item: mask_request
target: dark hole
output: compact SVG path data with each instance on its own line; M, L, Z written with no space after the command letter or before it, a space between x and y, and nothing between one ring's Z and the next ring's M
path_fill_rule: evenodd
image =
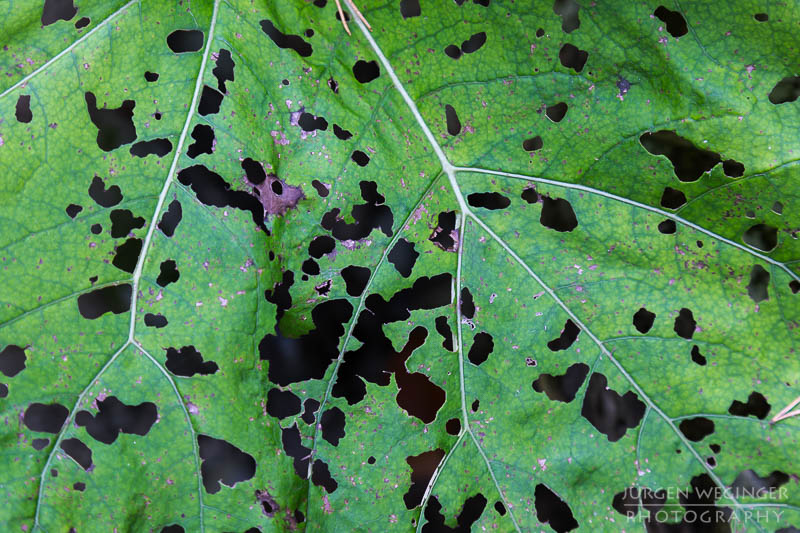
M564 327L559 337L547 343L548 348L552 351L566 350L577 340L580 330L576 324L571 319L567 319Z
M783 205L780 201L775 201L772 206L771 209L774 213L778 215L782 215L783 213L784 206Z
M324 412L320 419L320 423L322 431L322 437L327 441L334 446L338 446L340 439L345 436L345 417L343 411L337 407L332 407Z
M168 154L172 149L172 144L166 137L161 139L155 139L147 141L141 141L131 146L130 151L131 155L142 158L146 157L149 155L155 155L158 157L162 157Z
M351 18L347 10L344 10L343 15L344 13L344 20L348 22L350 22ZM340 13L339 14L338 9L335 14L335 18L339 21L341 22L342 20Z
M280 48L293 50L302 57L308 57L312 54L313 50L312 46L301 37L297 35L285 34L278 30L271 21L265 19L260 22L261 27L265 34Z
M262 164L261 163L250 158L245 158L241 164L242 168L245 172L248 182L254 185L258 185L264 182L267 176Z
M182 206L178 200L173 200L169 205L167 211L163 214L161 219L157 227L168 237L172 237L177 226L182 218Z
M459 418L450 418L446 423L446 429L447 433L451 435L456 436L460 433L461 429L461 422Z
M456 215L455 211L445 211L439 213L437 217L438 224L429 238L429 240L445 251L456 251L456 242L453 237L453 234L455 229Z
M264 205L253 195L245 191L236 190L218 174L201 165L196 165L182 169L177 176L181 184L191 187L200 202L217 207L230 207L250 212L254 223L261 227L269 236L269 232L264 225Z
M369 163L370 159L368 155L362 151L356 150L351 154L351 159L355 162L361 167L365 167Z
M357 81L363 84L368 83L378 78L380 74L380 69L377 61L371 61L357 60L352 69L352 70Z
M327 130L328 122L322 117L318 117L306 112L302 112L298 120L298 124L304 132L313 132L317 130L323 131Z
M99 205L103 207L111 207L121 202L123 198L120 188L116 185L114 185L106 189L103 180L97 176L94 176L88 191L89 196Z
M86 487L85 483L79 482L75 482L73 485L73 489L77 491L83 492L84 491Z
M546 114L547 118L556 123L560 122L565 116L567 112L568 108L567 103L562 102L546 107Z
M548 524L557 533L565 533L574 529L578 528L579 524L575 519L569 505L554 492L545 485L540 483L536 485L534 492L536 514L539 521L544 524Z
M39 451L43 449L49 445L50 440L46 438L37 438L32 440L32 446L35 450Z
M452 136L456 136L460 133L462 126L457 114L456 110L449 104L445 105L446 122L448 134Z
M411 274L419 254L415 249L415 245L405 239L399 239L387 257L388 260L403 277L408 278Z
M69 410L63 405L56 403L49 404L33 403L26 408L23 417L24 424L32 431L54 433L58 433L61 429L69 414Z
M479 365L486 361L489 355L493 352L494 344L492 335L486 332L480 332L475 335L473 342L468 354L468 358L471 363L475 365Z
M301 417L303 421L307 424L312 424L316 419L316 413L320 406L320 402L312 398L307 398L304 403L304 411Z
M746 403L741 402L737 400L733 400L728 410L729 413L733 415L746 417L752 415L753 415L760 419L765 419L771 408L771 407L764 396L760 393L753 391L750 394Z
M320 197L324 198L327 197L330 191L328 186L316 179L312 181L312 185L315 189ZM334 129L335 131L336 126L335 124Z
M196 374L203 375L210 375L218 372L218 365L213 361L204 361L202 355L197 351L195 347L190 345L177 349L170 347L166 349L166 368L172 373L178 376L187 377L191 377Z
M559 51L559 59L562 65L566 68L570 68L578 72L582 71L588 59L588 52L584 50L581 50L575 46L569 43L565 43Z
M570 365L565 374L559 376L543 373L532 383L532 387L535 391L540 393L544 392L550 400L558 401L566 403L573 401L577 392L583 383L589 371L588 365L581 363Z
M553 199L543 196L543 206L540 217L540 223L546 227L561 232L570 232L578 226L578 221L570 203L566 200L561 198Z
M324 488L327 493L332 493L338 488L338 484L331 476L327 463L319 459L314 461L312 468L312 482L316 485Z
M678 316L675 319L674 330L679 336L690 340L693 336L696 328L696 320L694 319L692 311L686 308L682 308L679 312Z
M501 501L496 501L494 507L497 513L501 516L505 516L506 512L507 512L505 507Z
M325 235L314 238L309 245L308 250L309 256L319 259L324 255L333 252L335 248L335 241L332 237Z
M676 225L675 221L670 219L662 221L658 225L658 231L663 234L672 234L676 233Z
M77 302L80 314L87 319L95 319L109 312L116 314L127 312L130 308L132 289L131 284L121 284L97 289L91 292L78 296Z
M543 146L543 141L541 136L537 136L524 140L522 145L524 150L528 152L539 151Z
M400 0L400 8L401 16L405 19L420 16L421 12L419 0Z
M147 82L154 82L158 80L159 78L159 74L154 72L146 71L145 70L144 77Z
M367 462L370 464L375 464L376 460L374 456L370 456Z
M570 33L580 27L579 12L580 4L575 0L554 0L553 11L562 18L562 30L566 33ZM537 36L540 36L539 31L544 32L541 28L537 31Z
M81 466L85 470L89 470L92 465L92 453L90 448L80 440L76 438L70 438L62 441L60 445L61 449Z
M176 30L167 35L167 43L170 49L175 53L195 52L200 50L203 45L204 35L202 31L198 30Z
M748 469L741 472L732 483L731 488L736 493L758 494L760 493L764 495L770 491L774 491L789 481L790 477L786 473L779 471L773 471L765 477L761 477L753 469Z
M723 172L726 176L735 178L744 175L745 169L744 165L732 159L727 160L723 161Z
M694 418L681 420L679 428L686 438L694 442L699 442L714 432L714 423L710 419L702 417L698 417Z
M792 77L786 77L779 81L768 95L769 101L774 104L781 104L795 101L800 95L800 76L796 76Z
M691 351L691 358L693 362L701 366L705 366L707 363L706 357L702 355L697 345L693 345Z
M468 40L464 41L461 45L461 51L465 54L473 53L477 51L486 43L487 37L485 32L479 32L472 35Z
M475 399L471 405L471 408L472 412L477 412L479 408L480 403L478 399Z
M754 16L755 20L761 22L765 22L769 20L769 17L767 13L756 13Z
M713 457L708 457L706 458L706 462L710 467L714 468L716 465L716 459Z
M645 405L634 392L629 391L622 395L607 387L607 378L599 373L593 373L589 381L588 387L585 393L581 413L594 427L607 436L609 442L615 442L622 438L628 429L637 427L645 413Z
M133 434L143 436L147 434L152 426L157 421L158 414L156 405L151 402L145 402L135 405L126 405L115 396L110 396L96 402L98 411L94 416L86 410L77 413L75 417L75 424L85 428L89 435L97 440L106 444L111 444L116 440L120 432L128 434Z
M164 287L171 283L178 281L180 274L177 268L175 260L170 259L163 261L160 265L160 272L156 281L158 285Z
M281 419L298 414L301 410L301 402L300 398L290 391L282 391L277 388L271 388L267 395L267 404L266 409L268 414L276 418Z
M315 260L311 259L307 259L302 263L301 267L301 271L305 274L311 276L317 276L320 272L320 268L318 264Z
M279 321L275 333L266 334L259 344L260 358L269 361L268 377L272 382L282 386L309 379L321 379L329 365L339 356L338 340L344 333L343 323L348 322L354 310L351 303L343 299L325 300L315 306L310 314L315 328L298 338L288 337L281 332ZM292 304L289 297L287 303Z
M629 487L615 494L612 500L612 508L620 514L630 518L634 517L638 514L639 496L639 489L633 487Z
M800 282L796 280L792 280L789 284L790 289L793 294L797 294L800 290Z
M521 198L531 205L538 202L540 197L536 190L534 186L529 186L525 188L521 194Z
M777 228L764 224L756 224L747 229L742 236L744 242L750 246L766 252L772 251L777 245Z
M500 193L494 192L486 192L484 193L472 193L468 195L467 200L470 206L493 210L504 209L510 206L510 199Z
M720 160L720 155L714 152L697 148L689 141L668 130L661 130L654 133L646 133L639 137L643 147L650 153L654 155L665 155L673 165L676 176L683 182L692 182L698 180L702 174L711 170Z
M153 115L156 120L161 120L162 116L162 113L158 112L155 112L154 115Z
M633 324L638 331L643 334L648 332L652 327L657 314L649 311L646 308L642 307L633 315Z
M462 316L463 316L469 319L475 318L474 317L476 309L473 299L472 295L468 287L464 286L461 290L460 301L461 302L460 309Z
M75 26L76 29L81 29L89 25L90 23L90 18L86 17L83 17L76 21Z
M59 20L69 21L77 14L78 8L73 5L73 0L45 0L41 20L42 26L47 26L56 22Z
M205 85L202 92L198 108L198 113L202 116L206 116L210 114L215 114L219 112L224 96L221 92L209 86Z
M347 267L346 267L341 271L341 275L345 282L347 294L354 297L360 296L366 287L371 273L369 268L352 265Z
M165 526L161 529L160 533L185 533L184 529L181 525L175 524L172 525Z
M33 116L30 107L30 95L19 95L16 105L15 116L17 120L22 123L30 123Z
M270 185L271 188L274 194L279 195L283 194L283 187L279 180L274 180Z
M338 139L343 140L349 140L353 136L351 132L347 130L342 128L335 123L333 127L334 134Z
M146 313L144 317L144 323L146 327L162 328L167 326L168 322L167 318L160 314Z
M770 278L770 274L760 265L757 264L752 267L750 275L750 280L747 289L748 294L755 304L768 299L768 287Z
M124 100L119 108L97 108L96 96L91 92L85 92L85 99L91 121L98 129L96 140L99 148L105 151L111 151L123 145L132 142L136 139L136 131L133 119L135 104L134 100Z
M686 20L680 12L670 10L664 6L660 6L655 10L654 15L666 24L666 29L673 37L677 38L688 33L688 29Z
M132 274L135 269L143 244L142 239L136 238L129 238L121 245L116 248L115 255L112 261L113 265L121 270Z
M217 56L216 65L212 72L212 74L218 79L218 88L221 93L226 93L226 81L234 81L234 70L235 64L229 50L221 48Z
M69 204L66 209L66 213L69 217L74 219L83 209L83 207L79 205L75 204Z
M407 509L413 509L421 505L424 492L436 469L446 454L443 449L437 449L414 456L407 457L406 461L412 469L411 476L411 485L403 498Z
M145 223L145 219L141 217L135 217L130 210L124 209L116 209L111 211L110 215L110 219L112 223L111 234L111 238L119 238L127 236L132 230L144 227Z
M461 49L457 46L453 44L449 44L444 50L445 54L454 59L459 59L462 54Z
M220 482L231 488L237 483L251 479L254 475L256 470L256 463L253 457L235 446L223 440L214 438L204 435L198 435L199 454L202 460L201 471L204 487L207 493L214 494L220 491Z
M327 82L330 89L336 94L338 94L339 90L339 85L337 81L332 77L330 77Z
M261 505L264 516L273 517L276 512L280 510L280 506L275 499L269 492L268 490L255 490L256 501Z
M721 447L719 444L713 443L709 445L709 447L713 453L720 453L721 449Z
M686 204L687 200L685 194L681 191L670 187L666 187L663 192L660 203L662 207L669 209L677 209Z
M483 494L477 492L477 494L465 500L456 519L457 526L455 528L445 525L446 517L441 513L442 507L438 499L435 495L431 495L424 510L425 525L422 530L426 533L431 533L466 532L473 531L473 525L480 517L484 512L487 501ZM473 0L477 3L481 3L480 0Z
M435 319L435 327L437 332L442 336L443 340L442 344L443 348L449 351L454 351L453 340L453 336L452 331L447 321L447 317L443 316L440 316Z

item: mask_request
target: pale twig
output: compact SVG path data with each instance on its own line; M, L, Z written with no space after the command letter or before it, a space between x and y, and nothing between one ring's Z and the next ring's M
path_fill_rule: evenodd
M338 11L340 19L348 35L352 35L347 23L346 18L341 6L340 1L341 0L335 0L335 1Z
M352 0L346 0L350 7L364 24L370 31L372 30L371 26L356 6Z
M800 395L789 404L771 419L771 423L775 423L781 420L800 414L800 409L791 411L800 401Z

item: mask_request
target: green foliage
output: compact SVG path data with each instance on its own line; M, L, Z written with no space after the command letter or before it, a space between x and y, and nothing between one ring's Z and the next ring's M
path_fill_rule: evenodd
M797 184L798 3L794 2L645 2L359 1L373 33L351 17L348 37L331 1L132 1L0 2L0 210L0 365L3 531L159 531L172 523L190 531L443 531L437 523L479 531L643 531L645 510L617 495L628 489L664 490L670 522L692 522L690 510L725 510L717 531L769 531L800 526L798 479L800 419L768 420L799 394L800 189ZM734 487L716 500L680 499L676 489ZM749 498L746 487L778 488L774 493ZM638 516L629 522L620 503L631 503Z

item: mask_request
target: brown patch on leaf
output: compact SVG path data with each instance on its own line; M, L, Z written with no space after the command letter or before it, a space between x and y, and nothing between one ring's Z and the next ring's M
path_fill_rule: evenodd
M268 174L265 180L259 184L254 184L245 178L249 185L253 187L256 198L258 198L264 209L266 219L268 215L283 215L289 208L295 208L298 202L305 197L301 187L292 186L288 184L283 180L272 174Z
M266 516L272 518L280 511L280 507L277 502L267 489L262 490L256 490L255 493L256 500L262 508L262 513Z

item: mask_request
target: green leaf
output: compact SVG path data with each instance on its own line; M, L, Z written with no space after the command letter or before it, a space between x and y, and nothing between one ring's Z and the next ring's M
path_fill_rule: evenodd
M799 394L800 203L795 126L800 120L796 2L654 3L360 1L372 33L350 12L348 36L331 1L82 2L2 2L0 69L0 250L0 407L3 415L0 523L9 531L423 531L608 531L703 530L710 516L718 531L794 531L800 525L798 417L769 422Z

